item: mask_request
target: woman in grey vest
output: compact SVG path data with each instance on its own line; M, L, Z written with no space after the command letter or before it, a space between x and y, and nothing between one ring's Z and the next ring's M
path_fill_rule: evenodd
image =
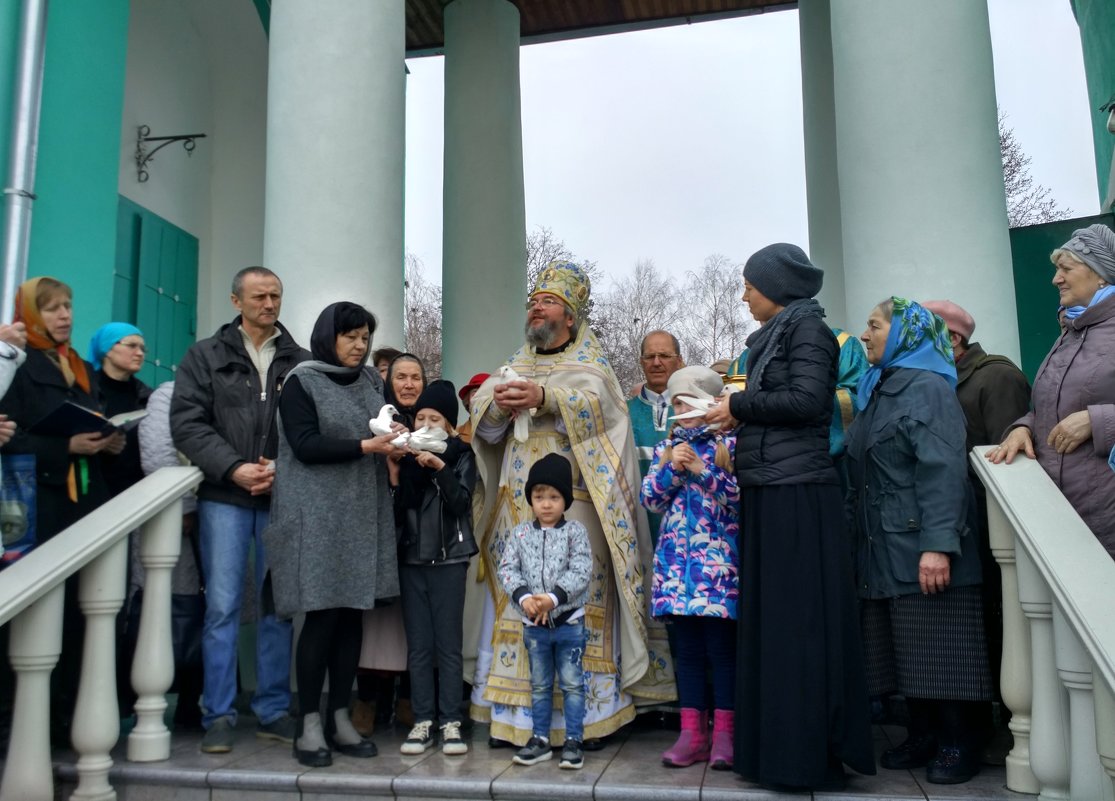
M368 423L384 404L382 379L365 365L376 320L358 304L343 302L327 306L318 318L310 341L313 360L301 363L288 374L279 405L279 446L270 525L265 535L274 604L280 619L305 612L305 623L297 646L295 666L301 708L293 751L300 764L319 768L331 764L331 749L355 757L374 757L377 748L358 734L349 720L348 703L361 647L363 610L373 608L378 601L399 595L394 518L384 457L396 450L390 443L396 433L370 437ZM320 714L321 695L327 671L330 689L324 724Z

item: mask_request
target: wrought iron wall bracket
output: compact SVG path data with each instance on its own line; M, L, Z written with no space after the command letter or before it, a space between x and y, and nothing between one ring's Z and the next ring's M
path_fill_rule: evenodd
M137 180L142 183L148 180L149 174L146 168L158 151L174 142L182 142L186 155L191 155L196 146L196 139L206 138L206 134L201 133L169 136L150 136L150 127L141 124L138 129L135 159L137 168ZM155 148L147 152L146 145L153 142L160 142Z

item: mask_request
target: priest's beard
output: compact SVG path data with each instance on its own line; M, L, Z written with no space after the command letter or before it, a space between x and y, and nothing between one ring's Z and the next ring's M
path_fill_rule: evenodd
M537 349L546 349L556 342L562 327L565 323L564 319L557 321L542 321L539 325L534 325L528 320L524 330L527 343Z

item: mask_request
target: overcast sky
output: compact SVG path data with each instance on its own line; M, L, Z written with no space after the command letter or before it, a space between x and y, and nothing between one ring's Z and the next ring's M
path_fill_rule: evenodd
M741 262L758 247L779 240L808 244L797 11L785 11L729 20L523 47L521 53L522 114L527 226L548 226L581 258L596 260L608 275L627 273L639 259L651 259L666 272L682 274L716 252ZM988 0L994 52L998 101L1024 150L1032 157L1031 175L1077 216L1096 213L1099 204L1078 30L1068 0ZM440 282L442 182L443 58L408 60L407 121L406 246L423 261L428 277Z

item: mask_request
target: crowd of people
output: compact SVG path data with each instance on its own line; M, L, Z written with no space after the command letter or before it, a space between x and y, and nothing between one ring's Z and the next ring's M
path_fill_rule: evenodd
M177 726L203 728L202 752L229 752L236 743L239 624L255 619L256 685L250 701L259 737L288 743L300 764L324 768L334 756L373 757L373 724L393 717L410 727L400 751L414 756L438 745L450 758L468 754L470 721L488 723L489 747L512 747L514 763L530 766L559 754L560 768L577 769L604 740L643 713L678 721L678 739L660 758L668 768L704 763L777 789L837 789L847 768L873 775L876 763L870 726L903 699L908 738L878 759L883 769L925 769L929 782L958 783L975 776L993 729L1001 632L999 574L988 550L984 491L967 464L972 447L989 444L992 463L1036 458L1105 548L1115 553L1115 396L1115 232L1095 224L1079 231L1051 256L1063 330L1030 386L1018 366L971 341L977 322L955 302L885 298L872 310L859 339L828 325L817 299L825 275L798 246L778 243L755 252L743 267L743 299L761 327L721 370L684 364L676 336L656 330L642 340L643 385L624 393L589 323L590 281L579 265L555 261L541 272L526 304L525 343L502 365L487 365L459 391L447 380L429 381L420 358L387 347L373 350L376 316L355 302L335 302L320 312L305 348L280 322L281 278L263 267L241 269L231 284L235 319L187 351L173 381L152 390L135 377L144 365L144 333L118 321L97 329L86 362L71 344L73 292L58 280L37 277L20 286L13 324L0 326L0 441L3 457L34 456L36 539L41 543L160 466L191 462L205 479L184 510L182 559L173 577L176 594L205 591L197 665L179 664ZM54 674L52 725L64 736L80 669L81 614L67 585L63 655ZM109 415L148 409L138 428L66 435L36 425L66 401ZM11 673L0 667L0 703L10 698Z

